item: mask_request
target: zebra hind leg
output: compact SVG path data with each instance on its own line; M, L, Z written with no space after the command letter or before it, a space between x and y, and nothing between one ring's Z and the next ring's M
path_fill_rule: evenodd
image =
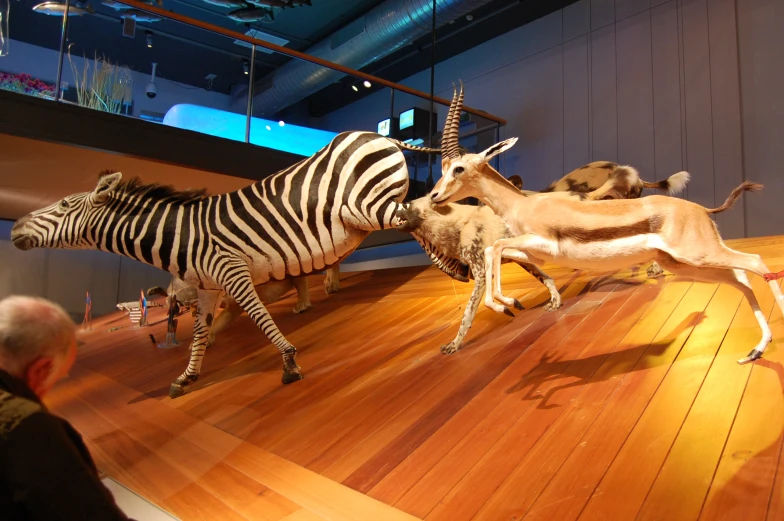
M170 398L176 398L186 393L188 385L198 379L204 354L210 340L210 330L213 324L218 300L222 292L213 290L199 290L197 311L194 322L193 339L190 350L190 358L187 370L171 384L169 392Z
M279 330L256 292L247 266L238 262L230 269L224 270L230 274L227 279L220 281L225 290L240 304L254 322L277 348L283 357L283 366L282 384L288 384L302 379L301 369L296 363L296 349L283 335Z

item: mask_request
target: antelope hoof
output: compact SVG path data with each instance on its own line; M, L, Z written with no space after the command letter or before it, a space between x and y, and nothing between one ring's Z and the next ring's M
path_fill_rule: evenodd
M517 299L513 299L514 305L514 307L518 310L524 310L524 308L522 304Z
M747 363L752 362L762 357L763 352L755 349L749 353L749 355L744 358L738 360L738 364L743 365Z
M507 316L513 317L515 316L513 312L507 307L503 307L503 310L504 314L509 315Z
M461 346L454 341L453 341L440 347L440 350L442 354L448 355L453 354L460 350Z
M284 385L292 383L303 379L304 377L299 370L298 367L296 371L284 369L283 375L281 380Z
M172 383L170 387L169 393L169 397L173 399L177 398L185 394L186 390L186 387L177 383Z

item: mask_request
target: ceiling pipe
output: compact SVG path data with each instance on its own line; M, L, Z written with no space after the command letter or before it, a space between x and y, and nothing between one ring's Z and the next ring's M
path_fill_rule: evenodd
M304 53L351 68L359 69L396 51L430 32L432 27L433 0L387 0L347 27L355 27L364 20L364 30L333 49L333 40L343 29L307 49ZM263 115L273 114L282 110L344 77L344 73L311 63L298 60L291 60L257 83L255 89L258 93L253 98L254 114ZM436 28L440 27L477 9L492 0L436 0Z

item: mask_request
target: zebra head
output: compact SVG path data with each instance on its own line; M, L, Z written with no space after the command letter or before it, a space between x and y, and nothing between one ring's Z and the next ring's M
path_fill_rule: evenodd
M72 194L49 206L32 212L16 221L11 232L11 240L16 247L22 250L28 250L34 248L81 248L90 246L87 230L93 216L110 201L111 195L121 181L122 174L118 172L101 176L96 187L93 191Z

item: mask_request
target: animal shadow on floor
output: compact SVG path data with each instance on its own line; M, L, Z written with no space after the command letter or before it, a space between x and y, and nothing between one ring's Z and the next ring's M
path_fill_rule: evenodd
M652 368L664 363L658 359L681 333L698 325L705 317L704 313L695 311L687 317L661 341L637 346L621 345L611 351L583 358L565 359L547 354L543 355L539 364L521 378L519 382L505 391L509 394L526 391L523 400L541 400L536 408L547 409L562 406L550 401L557 392L570 387L581 386L598 381L608 380L621 374ZM557 380L574 380L561 385L550 385ZM617 362L610 357L616 358L620 354L624 354L623 359ZM601 378L593 379L600 368ZM585 371L586 366L595 368L590 371ZM611 365L607 366L609 360ZM544 387L544 392L540 391Z

